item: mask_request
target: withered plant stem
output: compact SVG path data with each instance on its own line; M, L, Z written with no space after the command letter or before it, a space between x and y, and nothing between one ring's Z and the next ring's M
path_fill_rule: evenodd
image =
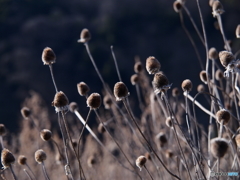
M55 90L57 94L58 90L55 82L53 71L52 64L49 64L50 71L52 79L55 89Z
M9 167L12 174L14 180L18 180L13 170L12 165L9 166L11 167Z
M144 167L147 172L152 180L154 180L154 179L148 169L147 168L145 164Z
M27 163L25 164L31 173L34 178L34 180L36 180L37 179L35 175L29 165Z
M120 82L122 82L121 76L120 73L117 62L115 54L113 48L113 46L111 46L111 51L114 61L116 69L118 76Z
M33 180L29 174L26 169L23 169L23 170L28 178L31 180Z
M41 163L44 176L46 180L50 180L48 174L47 174L44 162Z

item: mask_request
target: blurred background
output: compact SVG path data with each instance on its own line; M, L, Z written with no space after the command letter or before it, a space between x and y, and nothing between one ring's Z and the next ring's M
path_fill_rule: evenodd
M174 87L180 87L183 80L188 78L192 80L194 88L191 94L195 96L197 85L201 82L198 73L202 70L192 46L181 26L179 14L174 11L172 6L174 1L158 0L75 0L0 0L0 105L0 123L4 123L9 130L16 131L19 126L18 121L21 117L20 111L25 98L29 97L33 91L39 93L48 108L51 115L56 119L55 112L51 104L55 94L48 66L44 66L41 59L42 50L47 46L53 49L57 57L56 63L53 68L58 89L63 91L68 97L70 101L76 101L80 106L80 111L86 116L88 109L84 98L79 96L76 85L82 81L88 84L92 92L102 92L103 87L93 67L83 44L76 43L83 28L88 28L92 35L89 45L93 56L103 77L111 89L118 80L110 48L113 44L123 81L128 87L131 94L130 101L136 96L135 89L130 82L130 78L134 71L134 57L138 56L144 65L147 57L154 56L159 60L163 70ZM232 40L234 53L240 48L240 40L235 39L235 30L240 21L240 0L222 0L225 12L222 16L224 28L227 38ZM200 1L207 33L209 47L216 47L218 51L224 50L221 32L214 27L215 20L212 15L212 11L207 0ZM185 12L183 12L186 25L194 40L200 53L202 61L205 65L206 57L205 50ZM186 5L200 30L201 26L196 1L187 1Z

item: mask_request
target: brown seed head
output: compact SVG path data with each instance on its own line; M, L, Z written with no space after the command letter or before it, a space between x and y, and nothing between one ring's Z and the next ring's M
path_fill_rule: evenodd
M204 92L205 90L205 86L203 84L199 84L197 88L197 90L200 94L200 92Z
M237 134L235 137L235 141L239 149L240 147L240 134Z
M218 69L215 74L215 78L219 81L224 78L224 76L223 72L219 69Z
M43 151L45 150L40 149L36 151L35 153L35 157L36 163L37 161L40 165L45 159L46 161L47 156L45 152Z
M52 132L51 131L47 129L43 129L40 133L40 136L43 141L47 141L51 140L52 136Z
M209 58L212 60L218 59L218 53L216 49L217 48L212 47L211 49L210 47L208 54L209 54Z
M212 155L216 158L222 158L226 153L228 149L228 141L226 139L222 138L213 138L210 143L212 144L210 144L210 148Z
M142 63L139 61L135 63L134 68L135 73L139 73L142 72L143 68Z
M24 119L28 119L28 118L31 114L31 112L29 108L25 107L24 106L21 110L21 113Z
M110 109L113 102L112 101L111 97L109 95L105 95L103 101L103 102L105 109Z
M208 78L207 74L205 70L202 70L199 75L201 80L203 83L207 84L207 78Z
M172 96L175 97L179 96L180 92L179 94L179 89L176 87L172 89Z
M156 138L159 142L161 148L162 147L167 143L167 138L165 134L166 133L160 132L161 133L157 134Z
M15 161L15 157L13 155L8 149L4 148L1 153L1 158L2 166L3 164L4 168L7 168L11 166L11 163L12 165Z
M92 156L89 156L88 160L87 158L87 163L90 168L93 167L94 164L96 164L96 160L94 155L90 155Z
M55 53L54 52L51 48L47 47L45 48L44 49L42 53L42 60L45 66L46 65L50 65L54 63L55 63L56 59Z
M69 105L69 110L74 113L76 111L78 111L78 106L76 102L71 102Z
M239 24L236 29L236 38L240 38L240 24Z
M80 39L77 41L80 43L84 43L88 42L91 38L91 35L88 29L87 30L86 28L82 30L80 35Z
M100 106L102 101L101 98L100 94L96 93L92 93L87 99L87 106L91 108L89 109L98 109Z
M215 18L217 15L222 15L220 14L224 13L224 10L222 5L220 1L214 1L212 5L212 13Z
M151 161L152 160L151 155L149 152L146 152L145 155L146 159Z
M133 74L135 75L132 75L130 80L131 80L132 85L135 85L139 83L139 78L138 74Z
M170 116L166 118L165 124L170 128L172 128L172 121Z
M168 158L172 158L173 156L173 152L172 151L168 149L167 151L166 149L165 156Z
M160 89L165 88L163 87L169 85L169 82L166 76L160 72L158 74L157 72L154 76L153 83L155 89Z
M127 86L122 82L119 82L115 84L114 89L114 96L115 96L117 101L121 101L122 99L127 97L129 94Z
M148 159L144 156L139 156L136 160L136 165L138 168L139 166L140 172L142 168L145 164L147 160Z
M83 82L81 82L77 84L78 93L82 96L87 96L89 91L90 91L90 90L89 86L85 83Z
M229 121L231 117L230 113L226 110L224 109L219 110L216 114L216 118L217 120L221 125L222 120L223 121L223 125L226 125Z
M4 136L6 133L6 129L4 124L0 124L0 136Z
M101 122L98 126L98 132L102 134L106 131L102 123Z
M186 91L189 92L192 90L192 84L191 80L187 79L183 81L181 86L184 92Z
M24 155L20 155L18 158L18 164L21 165L26 165L27 161L27 159Z
M173 3L173 8L176 13L179 13L182 9L182 3L177 0Z
M52 103L52 107L53 106L55 107L57 112L61 111L65 111L68 110L68 106L69 102L67 96L61 91L60 91L56 93L54 99Z
M225 67L227 67L229 63L235 59L234 55L230 52L226 51L222 51L220 52L219 53L219 57L221 64Z
M146 68L149 74L154 74L158 72L159 72L161 66L159 62L155 57L151 56L147 58L146 61Z

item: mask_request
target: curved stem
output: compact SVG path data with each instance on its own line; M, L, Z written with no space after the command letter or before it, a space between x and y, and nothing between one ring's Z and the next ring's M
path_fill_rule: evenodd
M111 51L114 61L116 69L118 75L119 81L121 81L122 83L122 81L119 70L117 62L114 51L113 50L113 46L111 46Z
M50 71L52 79L55 89L55 90L57 94L58 91L55 81L54 77L53 72L52 64L49 64Z
M46 180L50 180L48 175L46 171L46 169L43 161L42 164L42 169Z
M33 180L29 174L26 169L23 169L23 170L27 176L30 180Z
M14 180L17 180L17 178L13 170L12 165L10 165L10 170L12 174Z
M144 167L152 180L154 180L152 176L145 165L144 166Z

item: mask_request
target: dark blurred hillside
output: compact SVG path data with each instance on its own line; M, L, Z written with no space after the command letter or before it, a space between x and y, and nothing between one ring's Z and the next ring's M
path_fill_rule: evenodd
M138 55L143 63L148 56L154 56L162 63L162 69L174 86L180 86L183 79L190 78L194 83L195 90L199 82L200 66L190 42L181 27L179 16L172 8L173 1L155 0L124 0L120 1L114 0L71 0L67 1L61 0L20 0L16 1L0 0L0 98L1 106L0 111L1 123L5 123L9 129L19 119L21 104L29 94L30 89L38 92L50 107L51 102L55 93L48 67L43 65L41 58L42 49L47 46L53 49L57 57L57 63L53 65L54 72L58 88L66 93L70 101L77 101L81 106L86 107L85 100L78 95L76 84L82 80L90 86L92 92L102 92L102 86L87 55L84 45L76 43L82 28L88 28L93 36L89 44L91 51L104 78L112 88L118 80L111 54L110 48L113 44L123 80L128 86L131 93L136 91L130 84L130 77L133 73L134 56ZM240 0L226 0L221 1L226 12L222 15L225 32L228 38L233 40L235 52L240 46L240 42L235 39L235 28L240 22ZM213 26L214 20L207 0L201 2L202 9L207 32L209 47L215 46L218 50L223 50L223 43L221 35ZM205 51L191 24L184 12L185 22L197 45L204 64L206 58ZM201 27L196 1L187 1L186 4L201 31ZM50 112L54 113L53 107Z

